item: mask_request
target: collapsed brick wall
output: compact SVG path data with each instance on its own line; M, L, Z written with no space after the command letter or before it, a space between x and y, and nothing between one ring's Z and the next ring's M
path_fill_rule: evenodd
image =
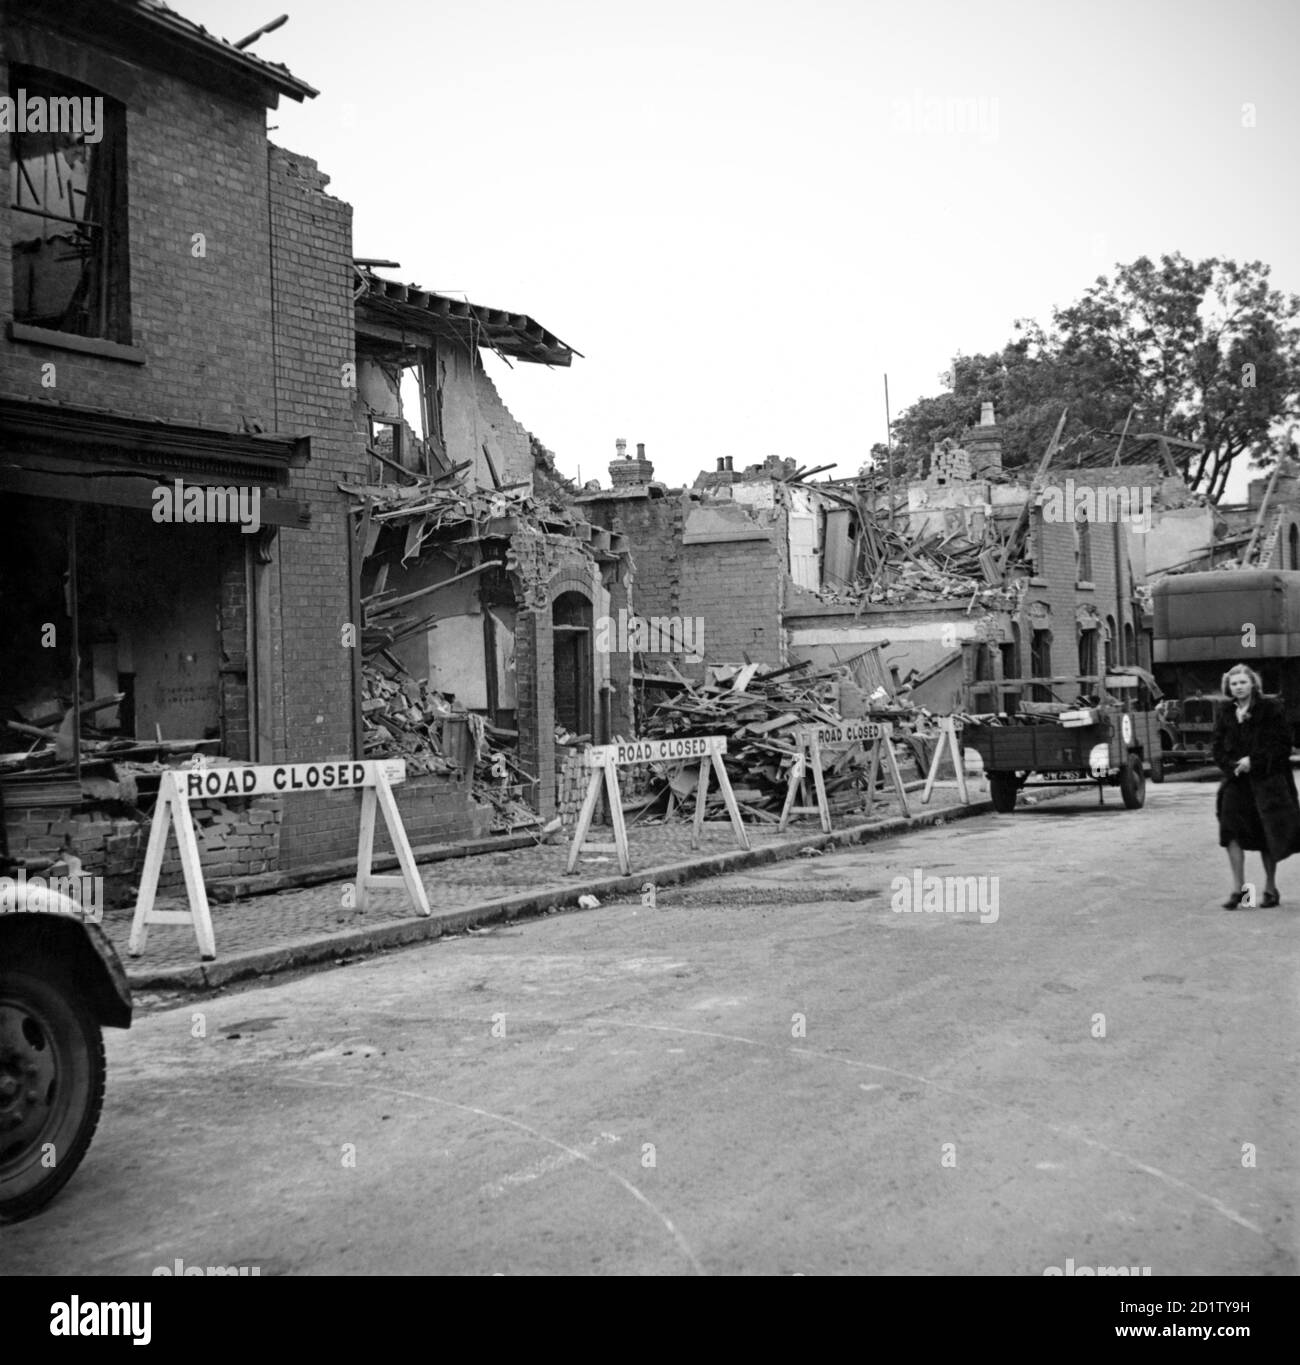
M591 771L584 761L585 747L557 746L555 763L557 778L556 813L568 829L575 826L585 795Z
M81 861L83 875L103 877L106 906L132 905L143 867L151 823L101 811L75 811L69 807L5 807L6 832L10 848L32 858L55 858L65 849ZM205 883L276 870L283 799L278 796L189 802ZM174 835L169 838L158 887L166 893L183 888L184 880Z

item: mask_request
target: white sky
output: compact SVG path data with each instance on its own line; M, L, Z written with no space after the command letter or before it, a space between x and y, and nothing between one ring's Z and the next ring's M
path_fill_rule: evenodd
M565 473L607 481L616 436L645 443L659 479L680 484L729 453L738 468L774 453L852 474L884 432L882 373L889 371L892 413L939 389L952 354L1000 349L1018 316L1047 318L1117 262L1175 251L1270 263L1275 287L1300 294L1300 80L1300 6L1293 0L1125 0L899 3L889 0L507 0L297 0L287 24L251 49L322 90L318 99L272 111L273 141L318 160L337 195L353 204L355 253L400 261L389 277L530 315L584 355L568 370L487 362L513 414L555 452ZM174 8L234 41L281 13L281 0L172 0ZM1242 127L1244 103L1256 105L1256 127Z

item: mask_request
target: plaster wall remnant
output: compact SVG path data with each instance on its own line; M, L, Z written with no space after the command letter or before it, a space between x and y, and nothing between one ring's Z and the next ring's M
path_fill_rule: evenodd
M487 490L523 482L531 490L533 462L532 443L528 431L510 414L490 377L485 373L476 351L440 339L435 352L436 386L447 458L453 466L470 460L472 468L466 472L466 482Z

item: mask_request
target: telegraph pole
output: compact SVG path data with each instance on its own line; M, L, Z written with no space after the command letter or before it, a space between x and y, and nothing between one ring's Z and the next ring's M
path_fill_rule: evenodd
M894 529L894 466L892 450L892 429L890 419L890 412L888 382L887 371L884 375L884 392L886 415L887 441L887 456L889 519L890 529Z

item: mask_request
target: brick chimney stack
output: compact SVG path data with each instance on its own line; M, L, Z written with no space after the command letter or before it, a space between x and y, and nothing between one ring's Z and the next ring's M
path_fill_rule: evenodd
M615 489L643 486L650 483L653 477L654 469L653 465L645 456L645 443L637 443L637 454L635 460L626 454L626 441L620 439L615 443L619 457L609 465L611 480Z
M982 401L979 425L965 432L960 439L970 458L971 478L984 478L991 472L1002 468L1000 431L995 420L994 404L990 401Z

